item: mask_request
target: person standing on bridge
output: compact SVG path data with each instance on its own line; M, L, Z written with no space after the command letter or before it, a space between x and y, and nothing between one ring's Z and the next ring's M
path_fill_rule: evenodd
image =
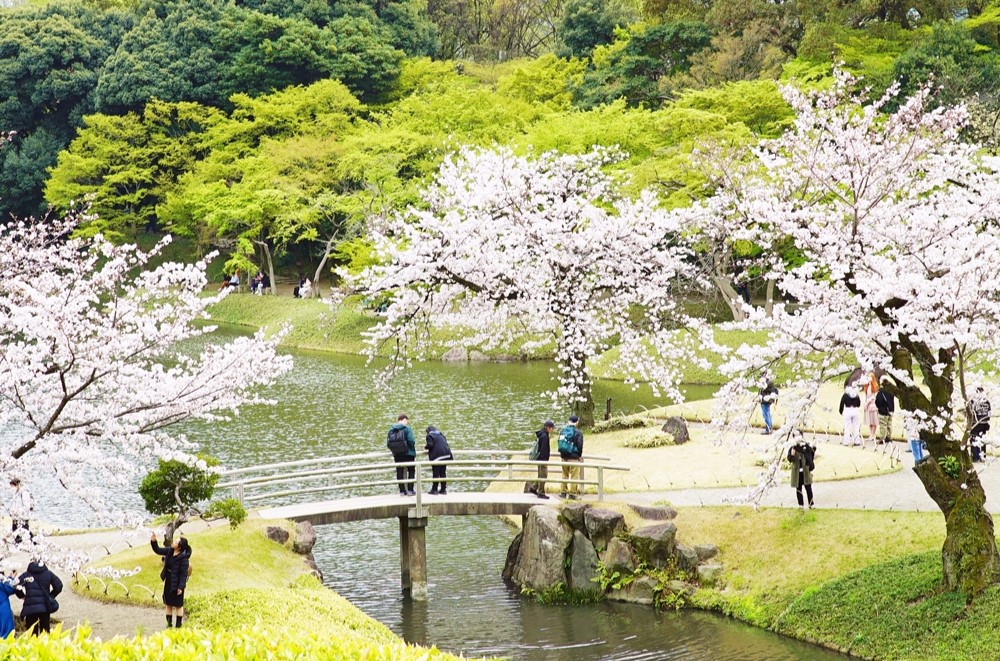
M555 429L554 421L548 420L543 423L543 428L535 432L536 441L529 455L529 460L541 462L537 468L538 481L525 483L525 493L531 493L542 499L550 498L545 494L545 484L548 474L548 462L550 458L550 437Z
M426 432L426 443L425 448L428 452L428 459L433 462L453 460L453 456L444 434L432 426L428 426ZM447 484L446 479L447 463L432 465L433 484L429 494L434 495L447 495Z
M568 424L561 429L558 441L558 451L563 462L575 462L582 463L583 433L578 427L580 419L574 414L568 419ZM580 485L569 480L579 480L581 476L581 470L579 466L562 465L563 489L559 497L566 499L575 499L579 497L580 491Z
M390 428L387 439L387 446L392 453L394 460L397 464L414 462L416 457L415 439L406 414L400 414L397 419L397 423ZM415 476L415 466L396 466L396 477L400 495L415 496L413 484Z

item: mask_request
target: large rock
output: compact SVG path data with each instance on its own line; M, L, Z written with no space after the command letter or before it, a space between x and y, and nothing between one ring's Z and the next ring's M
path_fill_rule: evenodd
M718 554L719 550L717 546L713 544L703 544L694 546L694 549L698 556L699 562L704 562L714 557Z
M469 361L474 362L487 362L491 359L487 355L481 352L473 350L469 352Z
M587 535L599 553L607 547L610 540L614 538L626 528L623 514L609 510L596 508L591 508L584 511L584 523Z
M584 519L585 512L592 507L589 503L571 502L564 504L561 511L561 515L566 522L571 528L582 532L586 531Z
M600 553L600 559L608 572L613 573L617 571L623 574L630 574L636 569L631 547L626 542L616 537L610 540L605 550Z
M664 523L639 529L632 533L632 545L639 560L644 561L657 568L663 568L672 562L677 528L673 523Z
M461 347L454 347L445 352L442 356L442 362L467 362L469 358L469 355L467 350Z
M716 564L706 564L698 567L697 570L697 577L700 584L704 586L710 587L715 585L721 577L723 569L722 565Z
M647 605L652 605L659 587L657 579L647 576L641 576L628 585L618 590L611 590L606 594L606 598L610 600Z
M543 506L535 506L530 509L526 517L518 557L511 573L511 578L517 585L536 590L542 590L565 582L564 559L573 536L573 531L569 526L564 524L557 509Z
M686 422L681 417L675 416L668 418L662 427L662 431L671 435L676 445L680 445L686 443L690 438Z
M296 553L303 555L310 554L316 542L317 537L315 530L309 521L302 521L297 524L292 549Z
M678 514L674 508L665 506L647 506L631 504L631 509L644 519L655 521L669 521L675 519Z
M523 538L523 532L519 532L515 537L509 546L507 555L502 573L502 579L506 581L512 580L512 577L520 552L521 543Z
M690 584L680 580L669 580L664 587L666 591L677 595L681 595L686 597L694 594L696 590L696 587Z
M268 526L265 531L267 538L278 544L283 545L287 542L290 536L289 532L284 528L276 526Z
M596 580L598 576L598 555L591 541L581 531L574 531L573 535L571 561L568 584L572 590L580 592L592 592L600 590L600 585Z
M698 554L694 549L680 543L675 543L674 554L677 566L680 570L684 571L693 572L697 567L699 563Z

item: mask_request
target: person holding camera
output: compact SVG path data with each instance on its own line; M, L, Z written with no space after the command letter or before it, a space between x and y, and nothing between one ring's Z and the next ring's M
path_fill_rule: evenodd
M804 509L803 489L804 487L808 500L808 505L810 509L814 507L814 501L812 487L812 473L814 469L815 447L807 443L800 433L796 432L798 438L795 444L789 448L787 458L791 466L791 485L796 491L797 502L800 509Z

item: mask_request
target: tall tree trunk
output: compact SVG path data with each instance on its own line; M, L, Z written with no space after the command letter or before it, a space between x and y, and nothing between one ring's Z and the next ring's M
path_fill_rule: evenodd
M314 274L313 283L313 288L310 294L310 297L321 298L319 283L322 271L328 258L333 244L337 239L337 235L331 235L326 242L325 248L322 257Z
M776 282L776 278L766 278L766 295L765 312L768 317L771 317L773 313L774 303L774 295Z
M256 243L262 247L267 265L270 282L271 295L277 295L277 288L275 275L272 255L269 247L266 241L256 241Z
M1000 562L995 537L993 519L985 507L985 493L967 451L956 448L954 452L944 453L943 457L952 457L957 461L941 464L931 450L932 442L927 442L930 458L917 464L914 469L928 493L944 514L946 522L946 538L941 551L944 585L950 589L957 589L970 599L1000 579ZM949 476L944 467L951 467Z
M986 509L984 489L972 462L968 445L951 440L948 428L942 431L921 431L921 437L926 443L929 456L913 468L927 492L945 516L946 536L942 549L943 584L948 588L961 591L969 601L1000 579L1000 555L997 548L992 517ZM934 353L925 346L912 341L903 341L904 350L896 349L893 353L893 366L913 374L912 357L917 359L927 387L926 393L915 385L899 388L900 403L905 411L922 411L931 416L950 410L956 379L955 359L952 352L942 350Z

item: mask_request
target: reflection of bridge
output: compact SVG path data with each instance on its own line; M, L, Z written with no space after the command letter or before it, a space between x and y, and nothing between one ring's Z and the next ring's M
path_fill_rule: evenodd
M416 600L427 600L425 530L430 516L459 515L524 515L531 507L546 502L519 489L504 492L499 485L485 491L490 483L523 483L537 478L537 468L542 463L526 460L527 451L453 451L455 459L447 462L449 495L426 495L422 489L430 479L430 469L434 462L420 461L398 464L387 460L384 452L278 463L224 471L219 487L231 489L234 497L246 505L257 506L261 518L308 521L316 525L397 517L400 533L402 588ZM545 482L562 485L573 484L603 500L606 470L623 471L627 467L608 465L606 458L589 457L583 462L548 461L550 475ZM399 496L395 468L410 466L415 467L414 496ZM562 480L561 469L564 464L582 468L579 480ZM358 496L329 500L314 500L318 495L338 491L360 492ZM455 486L466 486L466 491L456 491ZM378 494L383 490L391 490L393 495Z

